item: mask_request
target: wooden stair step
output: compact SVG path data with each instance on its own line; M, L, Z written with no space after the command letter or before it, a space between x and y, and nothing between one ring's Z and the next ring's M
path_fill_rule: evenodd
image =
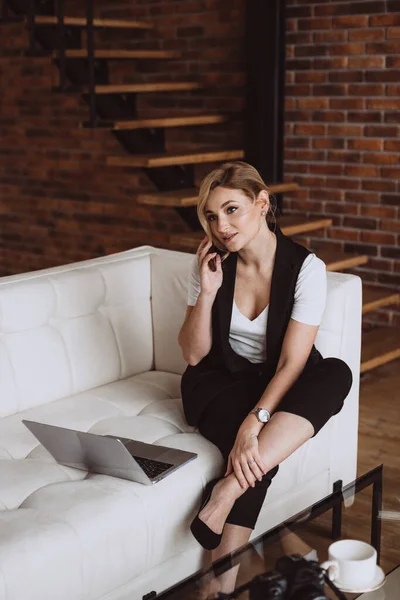
M399 329L386 327L380 327L367 332L362 333L361 365L360 372L364 373L400 357L400 333Z
M148 128L178 127L182 126L203 125L223 123L229 120L229 116L225 115L201 115L183 116L159 118L138 119L114 122L113 130L128 130Z
M290 236L298 234L301 234L320 229L330 227L333 222L331 218L304 218L290 215L286 216L285 215L278 218L278 222L284 234Z
M165 206L177 207L184 206L196 206L198 199L198 188L191 188L189 189L174 190L165 192L152 192L139 194L137 197L137 202L141 204ZM285 183L269 184L269 188L272 193L282 193L296 190L300 187L298 183Z
M326 220L326 227L331 226L331 219L325 219L303 220L299 217L282 216L277 219L282 231L286 235L293 235L293 233L298 233L304 231L309 231L319 229L321 228L321 222ZM169 240L173 243L196 250L201 241L205 235L201 230L200 232L194 232L187 234L172 234Z
M189 91L201 88L201 84L196 82L160 82L156 83L147 83L125 84L120 84L96 85L95 90L96 94L116 94L135 93L158 92ZM88 93L88 87L84 87L80 90L84 93Z
M363 303L362 314L367 314L365 313L371 312L379 308L383 307L400 302L400 293L391 293L386 291L382 288L380 288L365 284L364 283L362 288L363 296ZM400 337L400 330L399 332L399 339Z
M181 57L181 53L177 51L151 50L132 50L110 49L96 49L94 52L95 59L169 59ZM65 53L67 59L85 59L88 55L87 49L68 49ZM57 50L52 53L53 57L57 58L61 55Z
M244 159L244 150L205 150L201 150L173 153L148 154L138 155L112 156L107 159L107 165L118 166L145 167L150 168L174 165L187 164L194 164L218 161Z
M341 271L350 268L356 267L368 263L368 256L366 255L349 254L339 251L319 249L314 250L318 257L325 262L328 271Z
M108 19L94 18L93 23L94 27L99 28L107 27L108 28L133 29L155 29L153 23L134 20L120 19ZM35 23L38 25L57 25L58 21L56 16L48 15L35 15ZM64 22L66 26L83 27L87 26L87 18L64 16Z

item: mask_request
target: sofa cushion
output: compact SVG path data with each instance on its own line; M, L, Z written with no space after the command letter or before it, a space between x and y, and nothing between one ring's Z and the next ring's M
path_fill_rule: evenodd
M168 434L183 431L193 431L193 428L187 425L178 410L171 411L169 405L180 402L180 376L172 374L152 371L140 374L61 399L57 401L32 408L0 420L0 457L17 459L37 456L38 449L42 448L36 439L22 423L22 419L34 420L79 430L123 435L124 423L131 418L150 419L150 414L160 412L168 413L166 422L160 417L153 417L153 426L149 432L143 428L139 438L147 442L146 436L153 437L152 442L168 428ZM106 431L109 423L113 423L113 431ZM43 448L43 456L48 454ZM144 410L146 416L140 417ZM168 409L162 406L168 403ZM132 420L131 427L135 428Z
M0 286L0 417L5 416L68 396L151 369L153 365L153 347L151 310L150 255L139 253L125 253L120 257L51 269L30 276L22 275L3 279Z

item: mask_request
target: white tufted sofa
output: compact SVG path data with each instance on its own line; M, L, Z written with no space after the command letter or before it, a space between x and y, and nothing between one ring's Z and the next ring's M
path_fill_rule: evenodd
M187 278L193 255L145 246L111 256L32 273L0 279L0 600L135 600L153 589L159 592L198 569L204 555L187 528L206 482L221 472L222 460L218 450L185 423L180 402L180 377L185 367L176 339L186 308ZM284 462L271 487L254 536L271 527L329 493L335 480L351 481L356 473L361 306L361 280L351 275L330 273L327 309L316 343L323 355L341 357L353 368L354 384L344 409L315 437ZM94 475L58 465L21 423L23 418L104 434L109 433L198 452L199 458L152 488L102 475Z

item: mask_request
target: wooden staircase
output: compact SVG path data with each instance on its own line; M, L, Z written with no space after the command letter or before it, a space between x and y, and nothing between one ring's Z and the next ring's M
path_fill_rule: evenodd
M113 130L127 130L153 128L153 129L160 128L180 127L202 125L213 125L223 123L229 120L229 117L225 115L211 114L202 114L198 115L170 117L142 119L138 119L123 121L116 121L113 125Z
M195 184L194 165L246 159L245 152L242 148L189 148L174 152L167 152L165 146L164 132L167 128L217 125L228 122L232 117L224 114L185 114L153 118L140 118L133 109L125 107L125 98L128 94L131 102L137 94L167 92L189 92L201 89L201 83L196 81L168 81L122 84L110 84L100 70L100 81L97 81L93 63L120 60L173 60L180 57L180 52L157 50L99 49L94 47L92 29L109 28L139 30L153 29L153 24L135 20L93 18L88 11L88 18L62 16L64 27L74 31L87 30L87 48L65 48L52 42L56 37L43 37L39 40L42 46L48 46L50 56L61 64L68 65L67 75L72 83L71 88L61 90L90 94L91 119L88 125L107 127L120 141L126 151L117 156L108 156L107 161L108 166L128 168L143 168L158 189L154 192L138 194L137 204L174 209L185 219L185 214L193 216L186 221L194 231L170 236L170 247L195 252L204 234L194 217L198 191ZM361 374L400 356L400 331L381 327L363 334L361 365ZM277 219L285 235L303 235L330 227L332 222L331 218L283 215ZM340 271L366 264L369 258L365 255L355 255L321 248L316 254L326 263L328 271ZM363 285L363 315L400 301L400 294L386 292L381 288ZM38 36L42 30L60 31L60 20L54 15L36 15L33 20ZM266 182L273 194L289 193L297 190L300 186L293 182ZM89 75L81 66L90 63ZM118 103L112 103L113 96L119 98Z
M93 26L96 28L108 28L131 29L154 29L154 25L152 23L134 20L122 19L107 19L93 18ZM34 18L36 24L43 26L53 26L58 24L57 16L51 15L36 15ZM82 17L74 17L64 16L64 25L69 26L83 28L87 28L87 19Z
M201 85L195 82L158 82L156 83L145 83L123 84L113 84L95 85L95 94L127 94L138 93L188 91L199 89ZM79 91L83 93L89 93L89 87L82 87ZM73 91L77 91L74 87Z
M157 154L146 154L123 156L112 156L107 159L107 165L120 166L141 167L154 168L175 165L207 163L220 161L235 160L239 160L244 159L244 151L239 149L228 150L224 149L217 150L213 149L205 149L201 150L171 153L166 152Z
M124 59L128 59L132 60L137 59L169 59L180 58L181 53L176 51L154 50L120 50L107 49L103 50L94 50L94 57L96 60L101 59L117 60ZM88 49L70 49L65 52L66 59L84 59L88 58ZM59 51L54 51L51 55L55 58L59 58L60 54Z
M385 364L400 357L400 346L399 333L398 329L392 329L385 327L380 327L364 333L362 339L361 366L360 370L362 374L384 364Z
M400 302L400 292L394 293L389 293L382 296L382 288L378 288L367 284L363 284L363 306L362 313L363 315L382 307L391 305ZM397 333L400 335L400 332Z

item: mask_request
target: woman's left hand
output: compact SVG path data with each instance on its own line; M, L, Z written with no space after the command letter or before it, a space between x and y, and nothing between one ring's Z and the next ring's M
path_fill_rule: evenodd
M225 475L226 476L233 472L242 488L247 489L249 486L254 487L257 479L261 482L262 476L268 471L260 455L258 445L258 436L260 432L260 428L257 423L255 426L245 419L238 431L234 446L229 454L227 468Z

